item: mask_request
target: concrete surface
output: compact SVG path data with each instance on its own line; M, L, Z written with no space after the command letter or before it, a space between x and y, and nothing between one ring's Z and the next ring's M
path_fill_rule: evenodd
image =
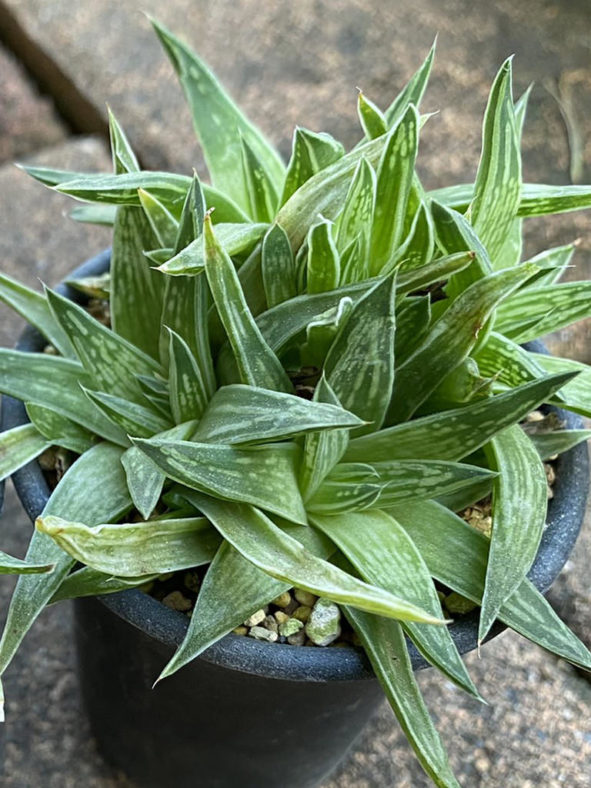
M289 3L170 0L165 9L153 0L108 1L82 4L67 0L4 0L29 40L26 67L35 74L35 48L56 63L67 80L102 112L107 99L128 130L143 161L150 167L172 167L187 171L199 161L188 118L172 73L139 9L155 13L172 28L183 32L219 74L236 98L286 154L294 123L329 130L349 144L356 142L355 85L384 106L421 62L436 31L440 33L438 56L425 110L443 110L426 127L421 147L421 168L425 182L434 187L473 177L479 153L481 117L493 73L506 55L515 52L516 93L536 79L524 140L526 178L566 184L573 174L591 180L591 10L583 0L564 3L536 0L487 4L422 0L382 3L359 0L305 0ZM461 784L469 788L531 788L535 786L586 788L591 767L591 685L576 672L510 632L468 659L469 669L490 706L480 706L430 671L419 678ZM79 702L68 607L59 606L43 614L6 676L8 723L4 726L5 772L1 783L9 788L124 788L125 779L112 773L97 755ZM109 243L105 229L80 227L62 216L73 204L32 181L9 165L0 166L0 257L4 271L34 285L38 277L53 284L82 259ZM55 147L68 134L67 122L60 119L13 58L0 51L0 159L34 151L37 163L91 170L110 166L101 140L74 136ZM414 788L428 785L388 708L384 707L342 767L323 788ZM588 638L591 615L588 570L591 555L590 518L585 535L574 552L568 569L552 591L552 601L581 636ZM528 250L534 251L580 237L578 276L591 277L591 219L586 213L527 223ZM30 528L10 491L2 521L3 549L23 555ZM591 362L590 324L552 337L553 348ZM0 306L0 340L10 345L21 323ZM0 609L4 611L13 581L4 577L0 584ZM582 141L580 157L571 157L573 136ZM571 147L556 95L561 100L571 133ZM4 11L0 1L0 38Z

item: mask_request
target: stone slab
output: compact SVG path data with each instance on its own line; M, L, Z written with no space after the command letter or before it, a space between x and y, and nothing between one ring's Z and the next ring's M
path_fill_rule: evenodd
M297 3L261 3L256 0L204 0L197 6L184 0L135 0L80 4L69 0L6 0L6 4L36 45L51 57L78 87L101 111L108 100L128 130L148 167L172 166L187 171L198 162L187 113L169 67L141 11L151 12L193 44L243 106L285 154L289 149L294 123L330 130L350 146L357 139L356 85L381 105L387 104L420 63L437 32L440 36L437 61L425 109L442 111L426 128L422 150L426 184L442 185L450 178L472 178L479 150L481 119L490 82L503 59L514 52L517 92L536 80L525 138L527 178L567 181L570 160L564 121L554 94L560 96L572 125L581 139L588 173L590 140L591 70L588 54L588 33L591 11L583 0L566 4L557 0L468 4L459 0L405 0L388 4L372 0L301 0Z
M54 144L64 139L67 133L60 120L56 115L51 100L46 96L40 96L23 70L12 55L0 46L0 162L10 161L43 147Z
M43 282L53 286L78 264L110 244L110 233L106 228L80 224L68 218L67 214L76 204L70 199L46 188L12 165L0 166L0 256L2 272L19 280L31 287L40 289ZM102 141L90 138L79 138L22 159L28 163L70 169L107 170L110 166L110 159ZM0 303L0 344L9 346L13 344L23 323L4 305Z

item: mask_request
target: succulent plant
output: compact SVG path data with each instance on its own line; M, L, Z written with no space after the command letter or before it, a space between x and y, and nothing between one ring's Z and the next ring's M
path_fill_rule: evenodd
M259 131L241 113L198 57L161 25L153 23L186 93L211 179L141 170L127 138L112 113L110 119L114 174L93 175L26 167L40 181L87 204L74 212L80 220L114 224L110 274L74 286L109 302L110 325L99 322L85 307L47 289L43 295L1 276L0 296L46 337L50 354L0 349L0 390L25 402L31 423L0 435L0 470L4 478L53 446L69 451L70 463L39 519L25 561L2 554L0 572L20 573L0 647L2 673L38 614L53 601L143 585L163 573L208 566L185 639L160 676L169 676L293 585L337 603L357 633L421 764L438 786L457 785L412 673L405 638L453 682L478 697L447 627L434 580L480 605L480 640L496 619L580 667L591 669L591 656L526 577L538 548L546 518L547 488L543 459L588 438L587 430L528 434L519 423L545 402L591 417L591 367L529 351L522 344L591 314L591 282L557 283L573 255L574 245L550 249L522 263L521 232L524 218L591 207L591 187L522 184L519 143L528 96L512 101L511 60L504 62L493 84L484 120L481 158L474 183L425 192L415 170L420 129L427 118L418 111L431 68L434 50L385 112L360 93L361 142L348 153L331 135L297 128L287 166ZM456 514L491 494L492 533L489 539Z

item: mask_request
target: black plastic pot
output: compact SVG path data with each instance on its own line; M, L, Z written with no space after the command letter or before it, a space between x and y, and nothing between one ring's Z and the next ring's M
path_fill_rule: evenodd
M117 594L75 601L76 638L82 691L98 746L108 761L135 779L142 788L160 788L194 786L230 788L305 788L317 785L337 765L381 701L383 694L362 651L351 648L320 649L263 643L230 634L189 665L153 689L152 683L185 635L188 619L135 589ZM547 590L567 560L582 524L588 487L589 465L587 447L582 445L562 455L557 463L557 481L549 508L548 525L529 577L541 591ZM41 512L50 493L38 463L30 463L12 477L22 503L32 521ZM462 654L477 647L477 610L451 625L451 633ZM1 428L6 429L28 421L22 403L4 397ZM108 250L74 271L75 277L104 273L110 263ZM37 332L28 327L16 346L25 351L39 351L44 342ZM581 428L580 418L562 410L560 416L569 428ZM409 644L414 669L428 667L413 645ZM79 301L79 295L63 285L60 291ZM504 629L496 624L491 637Z

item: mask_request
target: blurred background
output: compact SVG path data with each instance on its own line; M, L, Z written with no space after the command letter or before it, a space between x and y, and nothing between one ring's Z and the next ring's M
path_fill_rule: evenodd
M587 0L499 0L492 2L417 0L308 0L269 2L250 0L125 0L0 0L0 256L2 270L34 286L41 280L53 285L77 264L110 243L108 230L74 224L66 215L72 203L34 183L12 165L14 160L88 171L108 169L106 105L107 101L128 133L144 167L189 172L202 164L179 87L143 12L151 13L194 46L242 107L288 157L294 124L331 132L349 147L357 142L356 87L385 108L423 60L436 34L439 38L435 65L422 111L438 113L423 130L419 160L421 178L429 189L474 179L480 150L481 121L490 85L501 62L514 52L515 95L535 81L524 132L524 177L528 182L591 183L591 3ZM440 678L424 672L420 682L450 752L452 764L463 785L487 787L588 786L591 761L591 684L583 676L512 634L504 634L467 663L489 706L480 705ZM68 609L61 606L44 614L6 678L7 721L4 730L4 786L118 788L127 784L98 757L79 703ZM428 787L388 709L384 708L336 775L323 788ZM551 595L552 603L586 643L591 643L591 592L588 577L591 543L589 526ZM591 213L576 213L526 222L527 253L580 238L571 278L591 278ZM10 493L2 523L3 549L22 556L30 528ZM591 363L590 321L575 330L567 328L549 339L550 346L573 358ZM21 323L0 307L0 341L13 344ZM12 583L6 579L1 584L0 610L4 610ZM299 766L289 758L289 740L286 736L286 776Z

